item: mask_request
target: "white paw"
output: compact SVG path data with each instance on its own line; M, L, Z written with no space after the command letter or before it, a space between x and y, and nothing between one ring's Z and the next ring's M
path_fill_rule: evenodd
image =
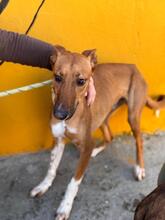
M41 182L40 184L33 189L31 190L30 195L32 197L41 196L47 191L50 186L50 184L48 185L49 184L45 184L45 182Z
M136 177L138 181L140 181L145 178L145 169L140 167L139 165L136 165L134 169L135 177Z
M63 200L58 208L56 213L56 217L55 220L66 220L68 219L72 208L72 203L68 200L67 202L64 198Z
M56 218L55 216L55 220L66 220L70 217L66 214L64 213L57 213Z
M99 153L105 149L105 145L104 145L102 146L101 146L97 148L93 149L91 157L96 157Z

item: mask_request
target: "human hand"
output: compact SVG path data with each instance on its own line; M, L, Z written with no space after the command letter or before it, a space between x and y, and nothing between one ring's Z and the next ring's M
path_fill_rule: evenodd
M93 105L94 99L95 101L96 92L93 79L94 78L90 77L89 85L87 93L85 95L87 98L87 104L89 107L92 103Z

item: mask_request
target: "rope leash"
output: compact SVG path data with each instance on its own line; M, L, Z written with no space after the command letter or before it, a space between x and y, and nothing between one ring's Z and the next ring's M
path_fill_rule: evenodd
M0 97L3 97L11 95L18 93L19 93L27 91L38 88L43 87L47 85L50 85L52 82L52 80L46 80L48 81L39 82L41 83L36 83L21 87L14 89L3 91L0 92Z
M0 92L0 97L3 97L19 93L24 92L38 88L43 87L47 85L50 85L52 82L52 80L47 80L39 83L29 84L31 85L21 87L14 89L3 91ZM160 110L158 109L154 111L156 117L159 118L160 116Z

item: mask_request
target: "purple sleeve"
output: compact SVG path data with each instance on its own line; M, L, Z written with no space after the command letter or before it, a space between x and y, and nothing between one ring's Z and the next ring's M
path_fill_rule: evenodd
M3 30L0 29L0 60L3 61L7 61L22 64L31 66L44 68L49 69L51 69L50 62L50 57L53 52L53 47L52 45L34 38L21 34L19 34L14 32L10 32Z

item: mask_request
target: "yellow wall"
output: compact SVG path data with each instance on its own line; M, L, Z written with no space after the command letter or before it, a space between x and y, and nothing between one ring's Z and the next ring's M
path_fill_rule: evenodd
M81 1L73 0L46 0L38 15L37 19L29 34L29 35L49 42L53 44L60 44L71 50L80 51L90 48L97 48L99 62L105 62L109 61L116 62L135 63L140 69L149 85L149 90L150 94L165 94L165 1L145 0L85 0ZM45 87L37 90L15 95L8 97L0 98L0 154L33 151L51 146L52 140L49 128L49 120L51 101L49 88ZM25 33L41 1L37 0L30 0L26 1L18 0L10 0L6 8L0 16L0 26L1 28L21 33ZM0 90L10 89L51 78L51 73L45 70L18 65L6 63L0 66ZM151 110L145 109L143 113L142 122L142 130L152 132L158 129L165 130L165 111L162 111L160 119L156 118ZM126 121L126 109L122 108L115 113L111 120L111 127L114 133L119 133L130 130Z

